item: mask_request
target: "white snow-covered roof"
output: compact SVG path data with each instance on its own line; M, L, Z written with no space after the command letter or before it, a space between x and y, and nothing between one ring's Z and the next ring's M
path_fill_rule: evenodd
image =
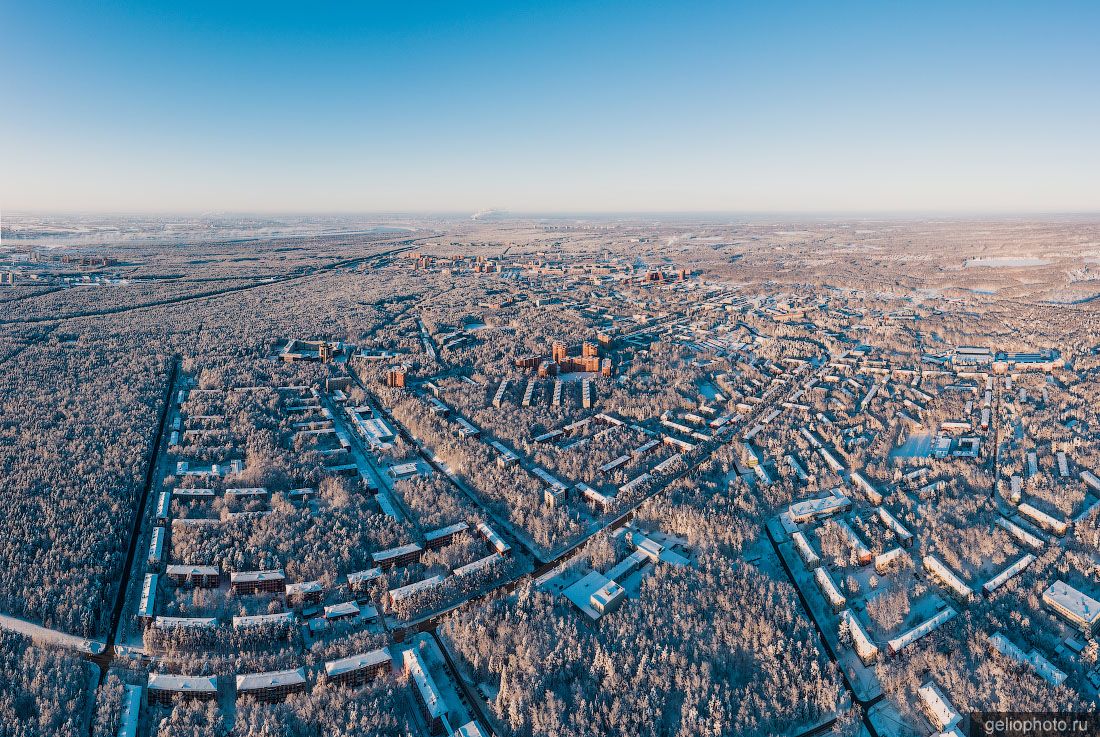
M991 645L1000 653L1022 664L1031 666L1037 674L1049 683L1056 686L1061 684L1067 679L1067 675L1052 664L1035 649L1025 654L1023 650L1010 641L1004 634L998 631L990 637Z
M396 588L389 591L389 595L393 601L399 601L409 597L417 593L434 587L442 583L443 579L442 575L433 575L431 577Z
M878 652L878 648L871 639L866 630L852 611L851 609L845 609L842 616L843 620L846 622L853 641L855 652L862 658L866 660L875 657Z
M143 688L138 685L125 685L121 708L117 737L136 737L138 731Z
M155 612L155 600L156 590L159 578L158 574L150 573L145 575L138 611L138 615L144 617L152 617Z
M216 676L192 676L152 673L149 676L148 686L150 690L208 694L213 694L217 692Z
M217 626L217 622L216 618L210 617L189 617L159 616L154 619L154 625L159 629L182 628L212 628Z
M369 581L374 580L382 576L382 572L380 568L375 567L364 571L354 572L347 575L348 584L352 586L356 586Z
M234 616L232 620L232 624L234 628L239 628L269 624L292 624L295 620L295 615L291 612L282 612L284 613L267 614L247 616Z
M1045 602L1060 613L1075 622L1090 628L1100 621L1100 603L1061 580L1057 580L1043 592L1043 598Z
M791 516L796 522L834 514L851 506L850 500L844 495L831 495L823 498L807 500L791 504L789 510Z
M169 576L220 576L219 569L215 566L208 566L204 565L194 566L178 564L167 565L166 571Z
M411 543L406 545L393 548L377 552L372 555L372 559L377 563L381 561L385 561L401 557L405 555L422 551L422 547L416 543Z
M430 674L418 648L415 646L403 652L403 661L406 669L409 673L428 713L433 719L445 716L447 709L440 693Z
M471 721L464 725L463 725L453 732L452 737L487 737L486 733L484 732L479 723L475 721Z
M955 709L936 684L931 681L927 681L917 690L920 696L931 721L939 730L947 730L955 726L960 722L962 717Z
M322 581L317 580L313 581L309 581L287 584L285 593L289 596L306 594L307 593L319 593L323 591Z
M510 550L510 546L485 522L481 522L476 526L479 532L497 551L503 554Z
M932 555L926 555L923 559L923 564L926 569L932 573L962 598L967 599L973 595L972 589L956 574L936 557Z
M230 578L232 583L257 583L269 581L280 581L285 580L285 573L280 569L272 570L246 571L230 573Z
M305 672L304 668L279 671L238 675L236 679L236 687L238 692L243 692L283 686L292 686L306 683Z
M460 577L468 575L484 569L503 559L503 556L499 553L493 553L482 558L454 569L453 574Z
M360 612L360 608L357 602L353 601L349 601L336 604L325 606L323 611L326 618L331 619L337 617L358 615Z
M846 603L846 599L843 595L834 581L825 568L819 567L814 570L814 576L822 592L829 600L834 607L843 607Z
M380 664L392 662L392 657L388 649L384 647L373 651L331 661L325 662L324 667L327 676L333 677L353 672Z
M929 619L921 623L899 636L888 641L888 645L891 652L896 653L904 648L935 630L939 626L953 618L957 613L953 608L947 607Z
M441 528L424 533L425 541L431 541L459 533L467 530L469 525L465 522L460 522Z
M983 590L987 595L992 593L1013 577L1022 571L1035 560L1035 556L1029 553L1023 556L1014 563L1002 571L983 586Z

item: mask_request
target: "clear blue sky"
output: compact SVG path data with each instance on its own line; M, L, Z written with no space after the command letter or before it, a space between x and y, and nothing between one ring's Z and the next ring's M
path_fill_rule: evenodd
M0 3L1 209L131 211L458 211L497 207L518 211L1100 211L1100 2L717 2L386 2L12 2Z

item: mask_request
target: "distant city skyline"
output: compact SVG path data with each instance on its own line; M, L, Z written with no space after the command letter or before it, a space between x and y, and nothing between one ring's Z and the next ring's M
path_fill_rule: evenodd
M886 7L875 4L616 3L309 5L282 3L139 3L125 8L64 2L50 5L9 3L0 10L0 90L8 113L0 120L0 211L40 211L289 213L468 212L497 208L516 213L1012 213L1100 211L1100 47L1100 6L1094 3L968 5L938 2Z

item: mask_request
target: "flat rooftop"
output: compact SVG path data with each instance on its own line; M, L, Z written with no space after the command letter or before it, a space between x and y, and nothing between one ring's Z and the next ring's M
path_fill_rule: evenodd
M601 614L592 607L590 601L592 595L606 586L613 581L598 571L592 571L578 581L566 588L562 593L568 599L593 621L600 619Z

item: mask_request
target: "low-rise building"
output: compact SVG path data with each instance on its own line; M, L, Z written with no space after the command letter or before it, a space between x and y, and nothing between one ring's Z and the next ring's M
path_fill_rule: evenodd
M591 571L582 578L565 589L562 594L591 620L596 621L606 613L613 611L620 605L625 595L625 591L621 586L598 571Z
M636 491L646 486L654 478L648 473L642 473L619 487L618 494L622 495L625 497Z
M443 734L450 729L447 723L448 709L417 644L403 652L402 658L405 672L409 679L411 688L418 705L432 735Z
M886 573L894 566L908 560L908 555L902 547L895 547L875 557L874 566L877 573L882 574Z
M216 698L218 688L215 676L193 676L150 673L148 683L148 697L150 702L162 705L170 706L179 701L188 700L195 700L208 701Z
M383 574L381 567L376 567L365 571L354 572L347 575L348 586L352 591L359 592L363 591L371 582L381 578Z
M822 593L835 611L838 612L842 610L846 607L847 603L846 599L828 572L824 567L819 567L814 570L814 577Z
M913 544L913 534L890 512L884 508L879 508L877 511L878 516L883 525L894 533L901 545L907 547Z
M873 559L873 555L871 551L863 541L859 537L853 528L845 520L838 520L836 523L844 535L853 551L853 554L860 565L869 565Z
M425 547L429 550L433 550L441 548L453 543L456 537L466 532L470 528L466 522L459 522L448 526L424 533L425 543Z
M281 612L283 613L266 614L243 616L234 616L232 619L232 625L234 629L243 629L264 627L277 628L275 627L290 628L295 624L296 620L295 615L291 612Z
M509 544L485 522L480 522L477 526L477 530L491 547L497 552L503 555L509 552L511 548Z
M154 573L145 574L137 615L143 627L145 627L152 623L155 616L157 587L159 582L159 575Z
M799 554L808 569L813 569L821 564L821 558L813 549L809 542L803 533L799 531L792 534L792 538Z
M165 528L162 526L158 526L153 529L146 561L149 568L158 569L163 562L165 539Z
M503 556L499 553L494 553L467 564L454 568L453 573L455 576L462 577L473 575L481 571L486 570L497 563L503 560Z
M451 737L488 737L487 733L484 731L479 723L475 721L470 721L453 732Z
M934 631L940 626L956 616L957 612L950 607L946 607L935 615L895 638L890 639L887 643L888 652L892 655L896 654L906 647Z
M1056 667L1040 653L1034 649L1027 653L1010 641L1003 633L998 631L990 637L990 644L995 651L1019 663L1030 667L1041 677L1053 686L1059 686L1067 679L1067 675Z
M1035 556L1029 553L1024 555L1014 563L1002 571L996 576L983 585L983 594L988 597L1012 578L1020 573L1035 560Z
M578 482L574 488L581 493L582 497L595 505L601 512L609 510L614 505L615 497L611 495L604 494L594 489L583 482Z
M242 696L250 696L265 702L283 701L287 695L304 691L307 685L304 667L288 670L238 675L236 679L236 689L238 698Z
M996 524L1010 533L1014 538L1036 550L1040 550L1044 545L1044 541L1035 535L1009 520L999 516L996 520Z
M853 482L867 497L870 502L876 506L882 504L884 497L864 475L857 471L853 471L850 475Z
M323 612L324 618L329 621L336 621L353 618L359 616L361 612L359 605L356 601L348 601L327 606L324 607Z
M589 602L592 608L602 616L618 609L622 602L626 596L626 592L623 587L613 580L609 580L590 595Z
M289 603L296 606L314 604L318 604L323 600L324 594L324 590L321 581L309 581L296 583L286 585L285 590L286 596Z
M855 615L851 609L844 609L841 620L847 628L852 639L853 647L857 655L865 665L869 665L876 660L879 652L878 646L874 644L866 630Z
M924 711L932 724L940 731L949 731L958 725L962 719L961 715L943 694L936 684L929 680L918 689Z
M956 574L934 555L925 555L922 562L925 569L950 589L961 601L970 601L973 597L973 590Z
M1076 627L1087 633L1091 633L1100 619L1100 602L1074 588L1062 580L1057 580L1043 592L1043 600L1045 604Z
M1064 536L1068 530L1068 523L1053 516L1039 509L1028 503L1022 503L1017 507L1020 514L1039 527L1060 536Z
M418 594L436 587L443 582L443 576L439 575L434 575L419 581L415 582L393 589L388 592L388 598L391 605L396 604Z
M834 488L827 497L802 501L791 504L789 508L789 515L794 522L800 524L827 517L849 509L851 505L850 499Z
M220 584L220 570L215 566L195 566L175 564L167 566L166 576L176 584L182 586L196 586L200 588L217 588Z
M172 498L181 502L209 501L214 499L216 495L214 489L206 488L177 487L172 490Z
M124 688L119 717L119 726L115 737L137 737L140 724L141 709L144 699L144 688L139 685L126 684Z
M166 491L159 493L155 511L155 519L158 524L163 525L170 519L171 493Z
M153 626L160 630L177 630L181 629L192 630L211 630L217 627L217 619L213 617L189 617L167 616L156 616L153 621Z
M384 647L373 651L331 661L325 662L324 666L326 678L333 683L351 687L358 687L371 680L390 672L392 665L392 657L388 648Z
M641 568L651 560L649 556L641 550L636 549L605 573L607 578L613 581L621 581L626 579L630 575Z
M416 462L410 462L408 463L396 464L389 469L390 475L396 480L409 479L419 475L419 468Z
M372 559L375 565L383 569L410 565L419 561L423 551L422 546L416 543L411 543L406 545L372 553Z
M272 593L285 593L286 587L285 573L280 569L268 570L233 572L230 576L231 584L234 592L240 595L254 594L263 592Z

